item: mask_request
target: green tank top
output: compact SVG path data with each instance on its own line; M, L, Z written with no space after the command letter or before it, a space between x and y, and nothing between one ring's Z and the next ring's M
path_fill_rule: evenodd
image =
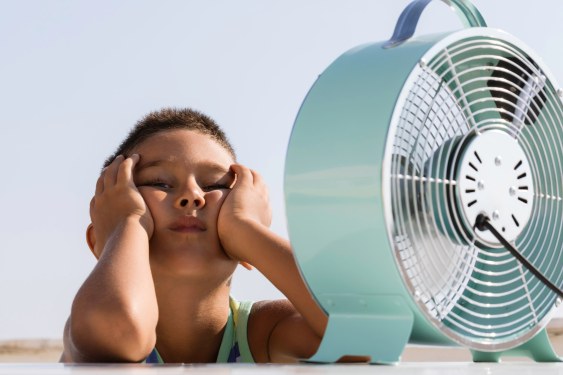
M233 363L237 362L246 363L255 363L250 350L247 338L247 326L249 317L253 302L247 301L240 302L230 297L230 309L227 324L223 336L216 362L219 363ZM164 363L160 355L155 347L146 359L144 363Z

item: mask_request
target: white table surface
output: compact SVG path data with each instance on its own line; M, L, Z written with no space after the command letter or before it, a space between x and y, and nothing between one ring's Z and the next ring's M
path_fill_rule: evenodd
M385 375L390 374L443 375L450 374L469 375L479 374L486 375L521 375L525 374L536 375L563 375L563 363L540 363L522 362L496 363L442 362L427 362L423 363L401 363L394 365L367 365L363 364L317 365L308 364L294 365L258 365L236 364L226 365L222 364L200 365L65 365L56 363L34 364L0 364L0 374L13 375L42 374L48 375L69 374L99 374L103 375L122 374L130 375L137 374L164 374L168 375L181 374L231 375L260 374L297 374L301 375L314 374L372 374Z

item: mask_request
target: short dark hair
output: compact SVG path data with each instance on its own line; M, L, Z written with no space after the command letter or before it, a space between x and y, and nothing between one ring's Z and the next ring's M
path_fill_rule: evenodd
M104 163L104 168L111 164L117 156L122 155L127 157L135 147L152 136L161 132L171 130L193 130L208 135L226 149L230 153L234 160L236 160L236 154L226 135L216 122L208 116L198 111L188 108L163 108L163 109L149 113L137 123L117 149Z

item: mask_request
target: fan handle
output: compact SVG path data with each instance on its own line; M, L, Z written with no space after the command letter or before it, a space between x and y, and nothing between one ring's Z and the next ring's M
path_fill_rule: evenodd
M402 12L396 24L394 32L390 40L383 45L383 48L389 48L396 47L412 37L416 29L420 17L424 9L433 0L413 0ZM442 0L442 2L451 7L458 15L465 27L487 27L486 22L476 7L469 0Z

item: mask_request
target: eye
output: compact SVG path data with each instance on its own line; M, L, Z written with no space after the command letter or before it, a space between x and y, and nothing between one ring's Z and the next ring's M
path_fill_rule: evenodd
M172 187L168 184L163 182L155 182L151 184L151 186L160 188L164 189L168 189Z
M155 180L150 180L142 183L137 186L142 187L152 187L160 189L169 189L173 187L169 184L159 179Z
M210 184L212 185L207 185L203 187L203 190L207 192L215 190L230 189L230 186L225 184Z

